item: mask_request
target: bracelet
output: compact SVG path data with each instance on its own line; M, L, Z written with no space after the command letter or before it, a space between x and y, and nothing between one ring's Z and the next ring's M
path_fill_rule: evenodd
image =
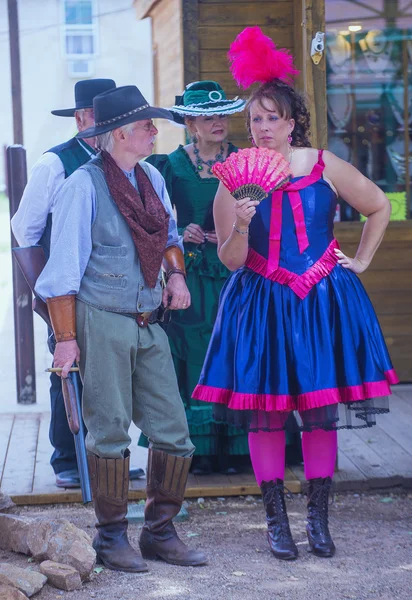
M166 273L166 278L168 281L172 274L181 274L186 280L186 273L184 270L177 268L170 268Z
M233 223L233 229L238 233L242 235L245 235L249 233L249 229L248 227L246 231L243 231L239 229L236 227L236 223Z

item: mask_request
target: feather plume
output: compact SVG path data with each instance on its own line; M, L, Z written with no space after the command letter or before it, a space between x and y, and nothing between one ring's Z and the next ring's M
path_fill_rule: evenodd
M293 64L293 58L287 50L283 49L278 49L272 39L265 35L258 26L245 28L236 38L230 47L228 54L231 72L239 87L246 89L256 82L265 83L275 79L279 79L289 84L293 82L293 77L299 73L295 68Z

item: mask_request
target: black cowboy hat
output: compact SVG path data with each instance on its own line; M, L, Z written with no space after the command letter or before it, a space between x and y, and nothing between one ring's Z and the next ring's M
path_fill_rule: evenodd
M95 97L93 103L95 122L95 126L79 133L76 137L85 138L93 137L121 127L125 125L136 121L155 118L161 118L174 121L171 113L164 109L150 106L136 86L130 85L109 90Z
M55 110L51 111L52 115L67 117L74 117L75 111L87 108L93 108L93 101L94 97L100 94L116 87L114 80L110 79L90 79L78 81L75 85L74 91L75 97L75 108Z

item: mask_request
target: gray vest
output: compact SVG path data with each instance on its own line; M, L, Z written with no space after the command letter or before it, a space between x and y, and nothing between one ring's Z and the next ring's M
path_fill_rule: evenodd
M162 274L161 270L155 288L149 288L145 281L141 270L140 263L130 230L124 218L121 214L110 193L103 173L101 158L97 157L80 168L87 170L91 177L96 193L95 219L91 229L92 243L92 252L77 295L79 299L95 307L112 312L125 313L131 313L153 311L160 305L162 296L161 280ZM149 169L145 169L146 173L150 176Z

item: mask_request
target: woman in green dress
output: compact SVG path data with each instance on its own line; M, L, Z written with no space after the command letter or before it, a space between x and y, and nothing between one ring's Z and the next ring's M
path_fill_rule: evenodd
M247 435L233 429L214 422L211 405L192 399L191 395L198 381L216 316L220 291L230 273L217 257L217 239L214 229L212 209L214 197L218 187L218 180L212 173L211 168L215 162L224 161L230 153L238 150L228 140L228 115L243 110L245 102L237 98L231 100L227 99L221 87L213 81L203 81L189 85L171 110L179 123L184 123L192 142L184 146L180 146L169 155L153 155L146 159L162 173L173 205L176 211L179 232L183 237L188 287L191 293L191 306L188 310L176 311L166 329L170 344L181 394L185 407L192 440L196 448L192 471L198 474L216 471L233 473L249 455ZM141 438L140 445L147 445L147 440Z

